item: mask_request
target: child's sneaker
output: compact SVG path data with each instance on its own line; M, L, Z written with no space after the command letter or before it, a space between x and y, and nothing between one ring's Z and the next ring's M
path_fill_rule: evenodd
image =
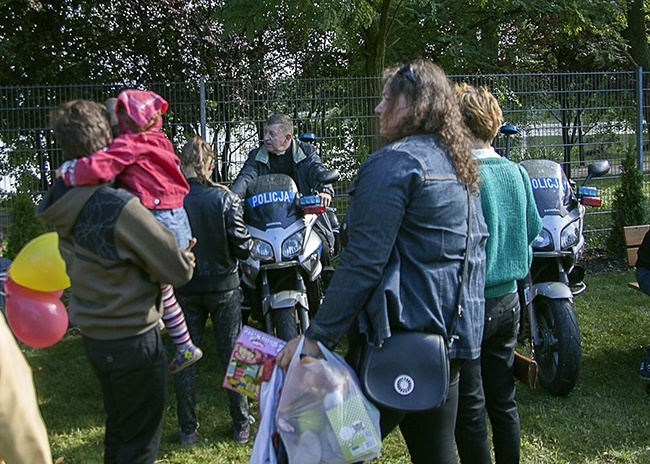
M169 369L172 374L175 374L179 372L193 364L201 359L203 355L202 350L198 347L194 345L190 345L184 350L177 349L175 353L173 361L169 364Z
M250 422L246 422L246 423L240 426L234 425L233 437L235 442L239 444L243 444L248 442L250 438L251 431L251 427Z
M647 353L642 362L640 366L639 374L640 374L641 379L650 381L650 347L647 348Z
M233 423L233 437L235 442L239 444L243 444L248 442L250 438L251 432L251 424L255 423L255 420L253 416L249 416L245 423L238 425Z

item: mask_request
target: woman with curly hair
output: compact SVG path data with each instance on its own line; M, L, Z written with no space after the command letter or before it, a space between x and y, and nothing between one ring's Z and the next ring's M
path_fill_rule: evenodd
M463 121L454 88L442 69L429 60L418 60L405 66L388 68L384 74L382 99L375 111L379 114L381 134L389 143L366 159L350 189L351 203L347 218L349 226L349 243L342 256L322 305L305 334L304 355L319 355L317 341L332 349L349 333L348 361L355 366L364 344L380 347L393 331L415 331L441 335L450 340L469 235L469 250L462 301L462 316L458 320L449 352L451 361L449 391L445 404L437 409L414 413L401 412L380 408L382 438L399 426L414 463L457 463L454 434L458 396L458 374L462 361L479 357L484 319L484 301L485 245L487 231L477 193L478 171L471 150L470 134ZM279 355L276 363L287 368L299 341L293 339ZM468 222L469 209L473 215Z

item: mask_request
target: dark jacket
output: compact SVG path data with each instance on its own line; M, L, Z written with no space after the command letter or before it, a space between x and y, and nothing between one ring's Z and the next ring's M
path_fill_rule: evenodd
M641 268L650 269L650 232L645 235L641 245L637 251L637 255L636 268Z
M288 151L292 155L294 162L294 179L301 194L309 195L314 187L318 185L319 175L326 169L317 153L317 149L313 145L293 140ZM271 174L269 156L270 156L263 144L262 146L251 151L243 167L231 187L232 191L241 197L245 198L248 186L254 183L259 175ZM318 190L333 196L334 192L331 186L327 185Z
M368 334L370 344L379 347L394 329L419 331L447 336L455 310L468 233L468 198L466 188L458 180L455 169L433 135L419 135L398 140L371 155L361 167L350 189L351 201L348 213L349 242L341 257L321 307L306 332L308 339L320 341L332 349L338 343L357 319L360 332ZM479 357L484 323L485 244L488 235L478 193L471 196L472 208L470 253L462 303L463 311L456 332L458 336L450 351L451 358L472 359Z
M124 190L97 185L71 188L59 198L55 198L55 189L49 190L38 209L38 216L55 229L59 236L59 246L72 286L71 298L68 309L71 322L79 327L85 336L102 340L122 339L142 334L156 327L163 313L160 286L164 282L176 286L184 285L192 276L192 267L189 260L179 248L174 235L157 221L148 209L142 206L139 199ZM62 187L62 181L57 180L57 187Z
M319 185L319 177L321 173L327 170L317 153L317 149L311 144L293 140L287 152L292 154L294 162L294 179L301 194L308 195ZM231 188L233 192L239 195L242 199L246 197L248 187L257 181L258 176L272 173L270 164L269 154L263 144L262 146L250 152L246 161ZM326 214L321 214L318 218L316 225L331 249L334 245L334 237L331 224ZM325 185L316 190L320 193L327 193L333 197L334 191L331 185Z
M239 286L238 259L248 259L252 245L252 239L243 219L243 207L239 197L223 186L205 185L196 178L189 178L190 192L185 198L184 205L187 212L193 234L197 239L197 243L193 249L196 259L196 265L193 277L189 283L175 290L178 294L191 293L221 292L235 289Z

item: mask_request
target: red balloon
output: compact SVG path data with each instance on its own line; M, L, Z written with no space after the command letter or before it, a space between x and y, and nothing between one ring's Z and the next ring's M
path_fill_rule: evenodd
M48 293L27 289L7 294L5 307L7 321L13 333L21 342L36 348L43 348L51 346L58 342L66 333L68 326L68 313L62 302Z
M41 292L34 290L29 289L17 283L8 275L7 275L4 281L3 286L3 290L7 298L14 293L20 293L33 292L46 295L49 295L59 300L63 294L63 290L59 290L50 292Z

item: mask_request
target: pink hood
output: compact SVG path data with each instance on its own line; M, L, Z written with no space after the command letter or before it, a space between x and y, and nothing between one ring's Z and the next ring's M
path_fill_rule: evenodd
M145 90L129 89L121 92L117 97L116 112L122 104L124 106L129 117L140 127L148 131L157 131L161 129L163 121L162 116L167 110L169 106L167 101L155 92ZM128 132L128 127L120 120L120 133ZM157 116L153 122L152 119Z

